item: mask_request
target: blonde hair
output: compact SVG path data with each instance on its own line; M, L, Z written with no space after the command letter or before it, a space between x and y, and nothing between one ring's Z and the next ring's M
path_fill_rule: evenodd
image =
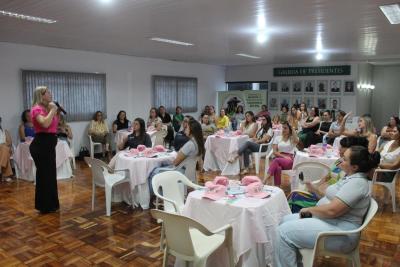
M39 104L43 104L43 96L46 92L48 89L48 87L46 86L37 86L34 92L33 102L32 106L38 105Z
M364 120L365 126L365 131L362 131L366 134L375 134L375 128L373 123L371 117L367 116L361 116L360 118Z

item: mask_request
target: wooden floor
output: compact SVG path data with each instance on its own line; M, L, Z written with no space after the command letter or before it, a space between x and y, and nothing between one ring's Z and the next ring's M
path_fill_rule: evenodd
M0 182L0 266L155 266L161 266L162 254L159 250L159 243L160 227L151 217L148 211L143 211L139 209L132 210L127 205L121 204L112 205L112 217L105 217L104 191L97 190L97 202L95 211L91 212L91 176L89 168L81 162L77 162L74 181L66 180L58 182L61 208L59 213L40 215L34 210L34 187L32 183L22 181L9 183L5 182ZM400 212L393 214L389 205L383 205L383 200L378 197L380 205L378 213L361 237L361 256L362 266L379 267L400 266ZM317 266L335 267L346 266L344 261L331 258L318 260ZM216 173L208 173L199 175L203 181L211 179ZM169 265L173 266L173 260L171 256ZM377 189L378 195L382 195L382 190ZM397 190L398 197L400 189L398 185ZM399 197L396 201L400 204Z

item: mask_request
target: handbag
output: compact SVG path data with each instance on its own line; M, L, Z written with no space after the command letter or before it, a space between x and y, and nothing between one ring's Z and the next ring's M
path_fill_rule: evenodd
M84 160L84 157L89 157L90 155L90 153L87 147L82 146L80 149L78 157L79 160Z

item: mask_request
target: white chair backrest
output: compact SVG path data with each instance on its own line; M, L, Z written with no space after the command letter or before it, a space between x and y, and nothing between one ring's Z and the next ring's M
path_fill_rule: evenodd
M177 171L165 171L154 176L152 180L152 186L155 193L159 198L161 196L168 200L172 200L176 204L176 208L173 203L168 201L164 201L164 211L175 212L180 213L184 205L184 196L182 191L180 187L183 186L180 184L186 185L192 187L193 184L189 181L187 177L181 173ZM162 189L162 196L159 192L160 189Z
M369 223L375 215L378 209L378 205L376 201L372 198L371 197L370 205L368 210L364 218L363 224L357 229L360 231L362 231Z
M152 147L156 146L155 145L156 138L156 134L153 134L151 137Z
M166 239L167 244L169 249L175 252L188 257L194 257L195 255L193 244L189 230L193 228L197 229L199 227L196 227L199 223L187 217L181 216L182 215L173 214L158 210L151 210L151 213L154 218L158 220L162 220L164 228Z
M295 171L295 175L297 175L301 172L303 172L305 180L306 181L314 181L319 180L328 175L330 171L330 167L324 164L317 162L303 162L298 164L292 169Z
M105 183L104 171L105 171L104 167L105 163L97 159L92 158L88 157L83 158L90 168L91 166L93 183L99 186L100 186L104 187Z

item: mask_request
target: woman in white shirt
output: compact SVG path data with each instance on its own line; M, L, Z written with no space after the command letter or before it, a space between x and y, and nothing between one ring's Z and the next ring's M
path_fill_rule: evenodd
M385 145L380 153L381 155L381 160L378 168L386 169L395 170L400 168L400 124L397 124L390 133L391 141L385 144ZM381 182L386 182L390 183L393 179L396 172L388 172L384 173L380 173L380 175L377 180Z
M282 123L282 135L274 138L273 145L273 152L275 159L271 163L268 170L268 174L265 182L269 182L272 176L274 179L274 186L281 186L281 170L288 170L292 169L293 162L295 149L297 144L299 140L295 132L292 128L288 122Z
M7 181L11 181L10 175L11 177L13 174L10 161L12 143L10 135L8 131L4 129L2 129L1 122L1 116L0 119L0 169L0 174L1 174L3 178L7 177L6 179Z
M244 169L241 173L243 175L249 172L248 166L249 168L250 155L254 152L258 152L260 148L260 144L268 143L271 139L273 135L271 119L269 116L263 117L262 116L258 118L262 121L262 127L256 132L255 137L245 143L240 147L238 153L228 160L229 163L233 163L239 156L243 155ZM265 152L267 149L267 147L264 147L262 152Z
M247 111L245 114L245 121L241 124L240 129L243 135L247 135L251 138L255 137L255 135L257 131L258 126L253 112L251 111Z
M330 126L329 131L327 135L327 143L331 144L331 145L333 144L336 137L340 136L341 132L341 125L343 120L346 115L345 111L339 110L337 115L336 117L336 121L333 122Z

